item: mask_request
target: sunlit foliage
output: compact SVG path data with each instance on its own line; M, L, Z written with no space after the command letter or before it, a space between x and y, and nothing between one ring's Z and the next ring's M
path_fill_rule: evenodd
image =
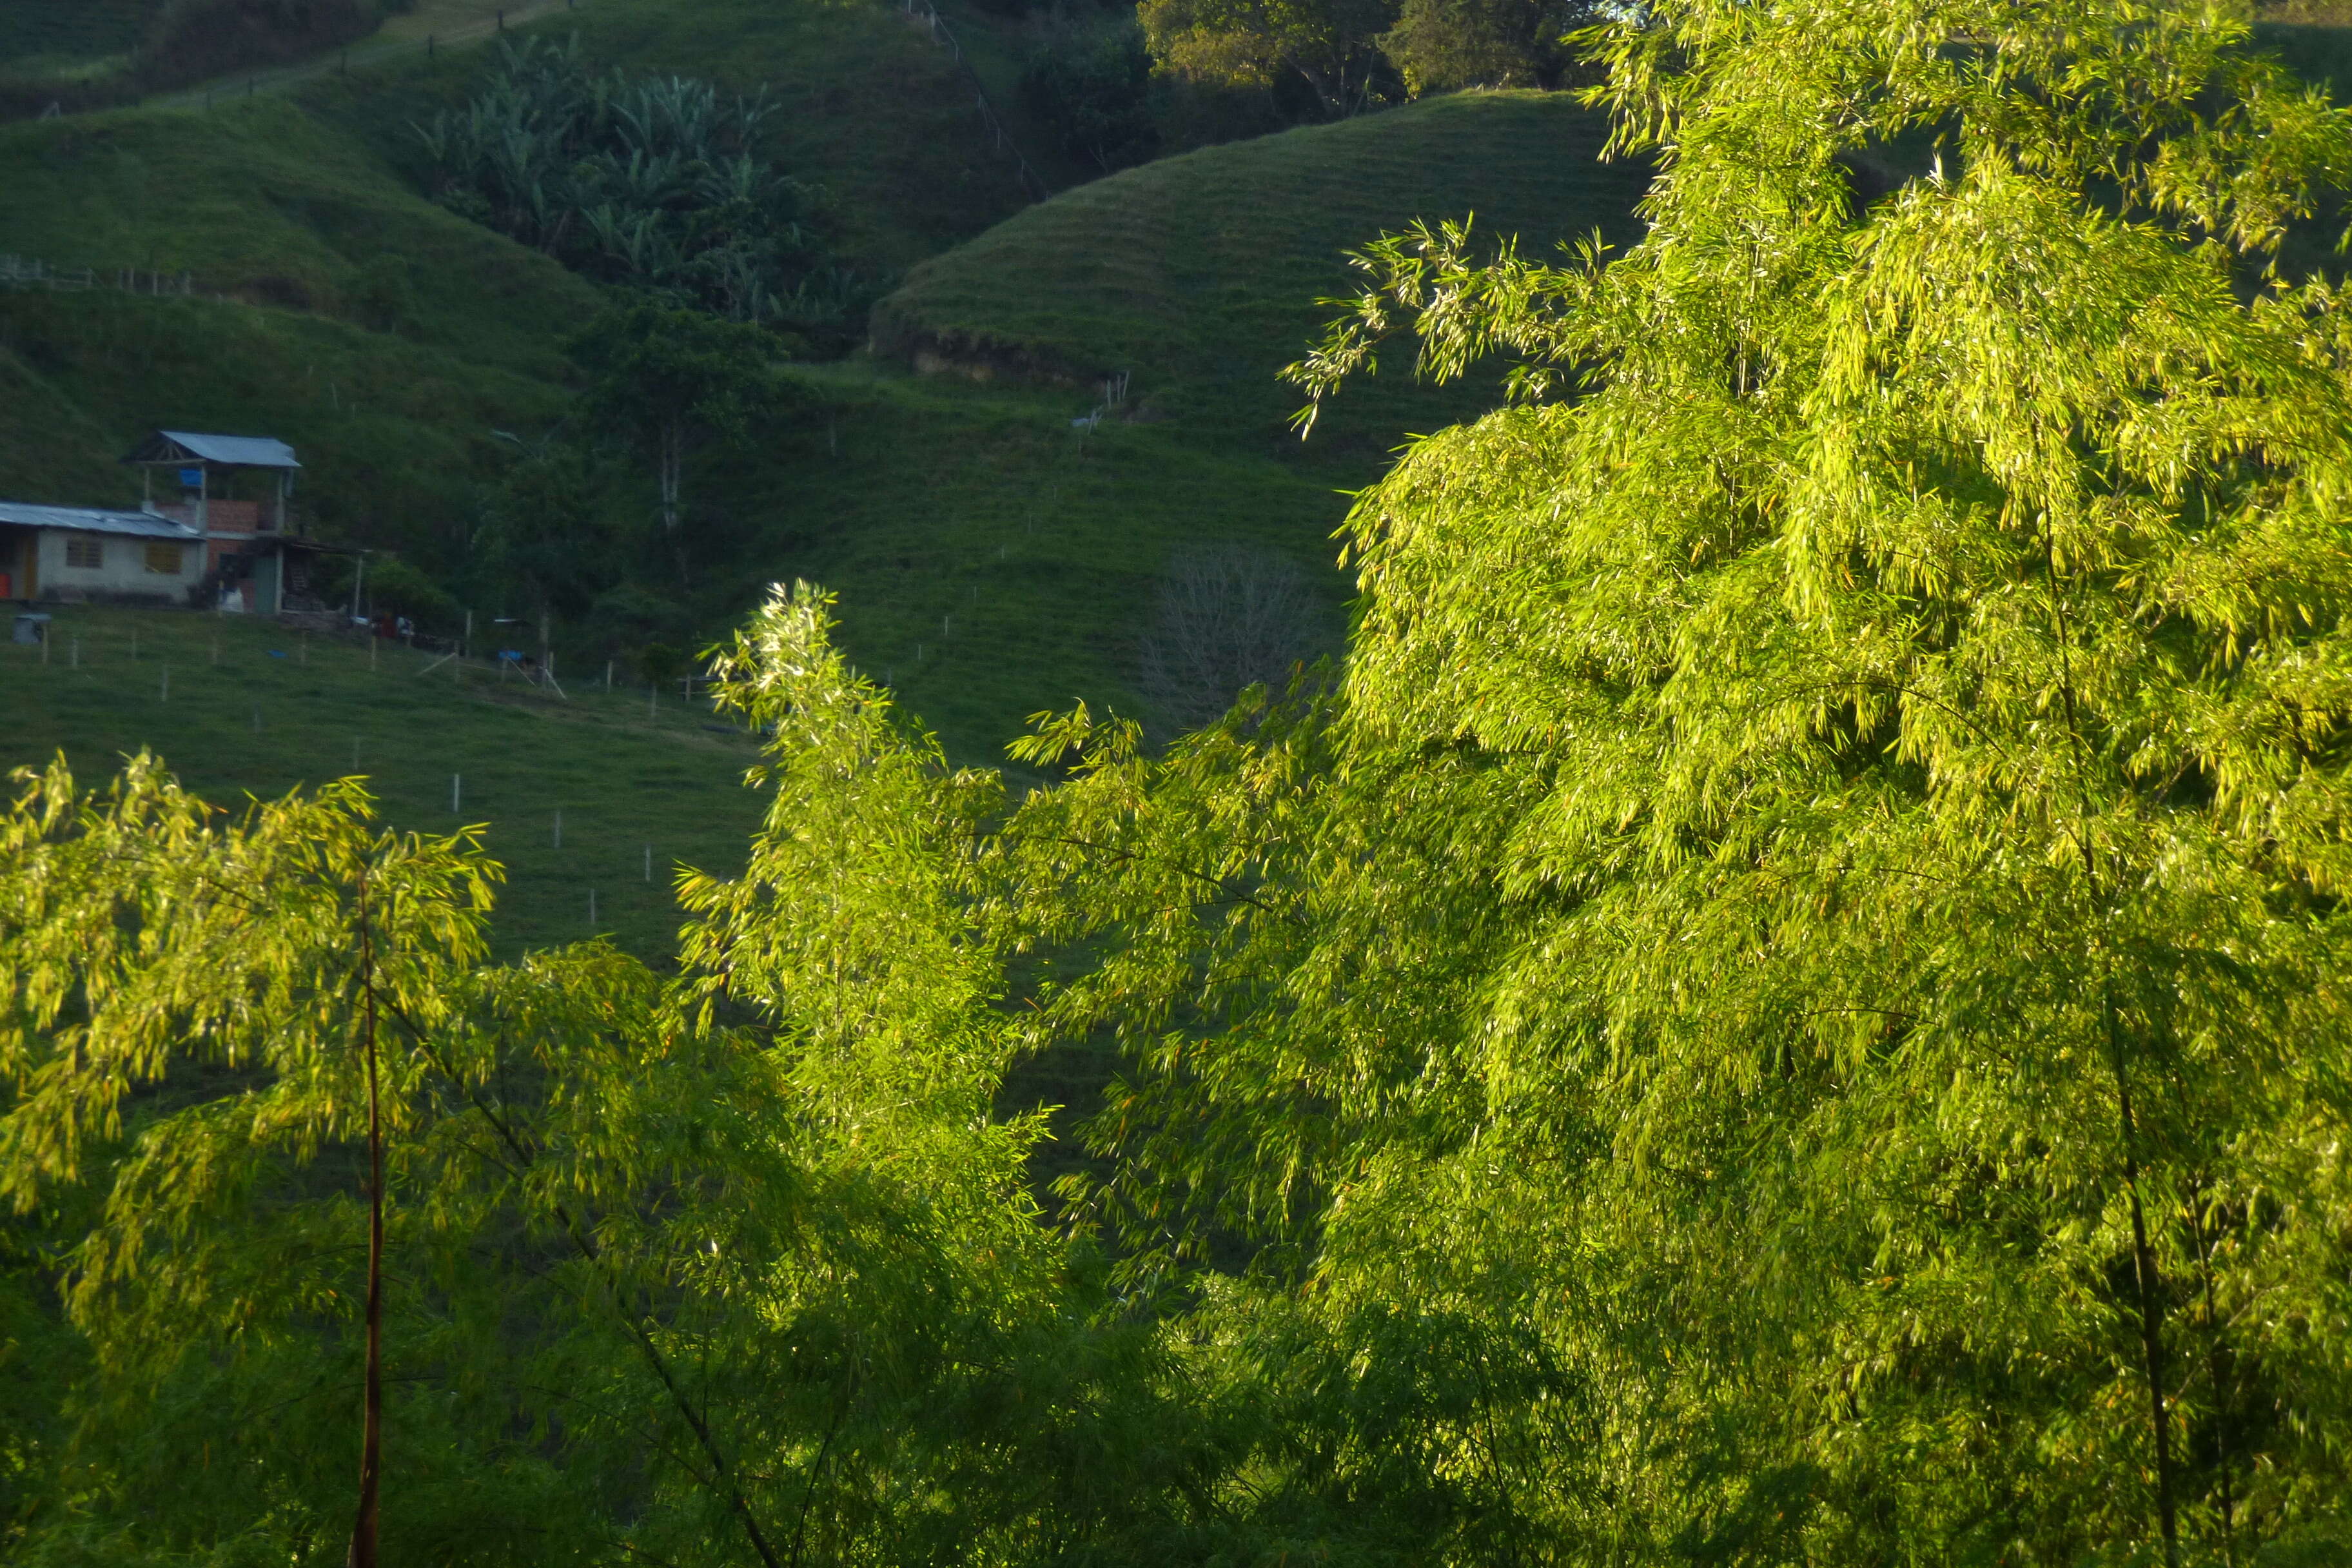
M29 774L0 836L0 1188L20 1205L0 1324L54 1349L58 1394L0 1445L9 1545L35 1561L326 1561L348 1534L361 1215L353 1157L371 1005L386 1070L391 1210L385 1541L445 1562L2289 1564L2352 1553L2352 1189L2346 1017L2352 351L2335 285L2285 277L2275 257L2352 163L2346 117L2244 55L2242 16L2092 0L2033 9L1685 0L1599 35L1622 151L1658 160L1644 240L1621 257L1482 258L1463 228L1422 229L1368 249L1363 294L1295 374L1319 401L1407 332L1429 374L1514 359L1509 407L1418 442L1359 500L1346 539L1362 589L1350 649L1155 752L1136 722L1081 708L1041 719L1013 754L1043 784L1013 802L992 773L956 769L830 646L822 594L778 594L719 659L722 706L771 738L752 782L773 804L740 878L687 877L678 972L662 976L594 944L486 966L478 926L497 875L472 841L383 835L355 783L217 818L142 758L106 794ZM1113 1043L1122 1064L1051 1207L1024 1180L1040 1121L997 1109L1023 1056ZM13 1283L49 1267L63 1286L61 1319Z

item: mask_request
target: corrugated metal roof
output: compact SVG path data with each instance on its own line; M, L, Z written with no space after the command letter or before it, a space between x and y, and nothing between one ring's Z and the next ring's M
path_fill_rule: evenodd
M275 438L164 430L158 430L123 460L128 463L178 461L180 452L196 460L232 466L271 468L299 469L300 466L291 447Z
M205 536L196 528L151 513L0 501L0 523L200 542Z
M300 468L291 447L275 438L183 432L167 430L160 432L203 460L247 467Z

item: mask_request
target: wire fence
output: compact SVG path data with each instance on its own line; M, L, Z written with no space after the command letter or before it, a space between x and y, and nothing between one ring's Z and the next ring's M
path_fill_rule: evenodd
M995 152L1010 156L1015 165L1016 177L1024 193L1036 201L1045 200L1053 192L1021 151L991 102L977 72L965 58L961 45L929 0L899 0L907 16L926 24L933 41L947 48L963 70L973 94L976 110L992 136Z
M414 37L342 47L331 56L322 56L297 64L205 84L150 100L164 107L207 107L331 75L347 75L354 66L366 67L419 56L434 58L441 49L496 38L512 26L579 7L580 0L517 0L516 4L478 21Z
M42 258L0 253L0 288L14 290L81 291L105 288L130 293L158 296L188 296L195 293L194 275L184 271L167 273L150 268L58 268Z

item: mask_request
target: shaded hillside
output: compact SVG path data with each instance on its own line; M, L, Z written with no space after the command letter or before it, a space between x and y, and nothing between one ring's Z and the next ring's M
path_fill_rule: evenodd
M1540 248L1599 225L1622 237L1639 171L1594 163L1599 121L1559 98L1486 94L1203 153L1076 189L925 262L920 258L1012 212L1018 197L953 87L952 61L892 9L718 0L603 0L561 19L590 58L771 87L782 105L782 164L822 184L841 246L859 266L918 265L885 315L982 342L1033 344L1083 368L1132 368L1143 421L1074 429L1096 392L914 376L885 361L795 369L809 395L796 416L689 473L690 531L680 571L660 551L556 638L572 660L632 659L634 637L715 636L772 580L807 575L840 591L846 645L971 761L992 760L1029 712L1079 698L1136 710L1137 655L1171 562L1205 545L1236 544L1290 557L1316 575L1334 638L1345 590L1329 539L1346 500L1404 435L1475 411L1489 389L1419 389L1399 375L1349 396L1332 433L1303 449L1281 424L1296 395L1272 380L1324 319L1316 297L1347 286L1342 250L1411 220L1471 212ZM19 201L11 247L65 265L191 271L201 297L0 294L0 372L31 394L8 416L0 492L67 501L122 500L128 484L111 460L145 426L166 424L279 434L304 451L303 502L331 534L403 552L486 616L537 610L473 574L485 495L513 458L497 429L534 438L564 420L573 391L557 343L602 296L551 262L433 205L413 182L408 123L466 94L488 57L469 49L194 113L125 112L0 130L0 162ZM608 475L614 516L651 516L644 478L625 464Z
M130 55L163 7L163 0L14 0L0 8L0 74L16 74L46 69L62 72Z
M972 243L923 265L875 313L877 346L905 357L981 374L1095 375L1127 370L1141 408L1214 442L1246 438L1275 450L1298 395L1274 379L1332 312L1317 301L1351 286L1342 252L1413 220L1470 217L1488 236L1516 236L1533 255L1598 230L1618 244L1633 237L1632 208L1648 176L1642 164L1599 163L1606 120L1564 96L1516 91L1434 98L1390 113L1211 148L1105 178L1023 213ZM1318 448L1365 463L1408 430L1431 428L1476 409L1491 388L1436 393L1397 374L1348 394L1318 439Z
M515 32L557 38L576 37L583 58L593 66L701 77L739 90L766 89L782 110L771 123L768 148L780 166L823 192L824 220L845 260L875 275L895 272L981 232L1024 205L1012 167L982 135L962 69L893 5L826 5L818 0L595 0ZM427 59L416 55L346 78L326 77L303 85L293 94L310 113L355 132L393 168L407 168L414 155L411 124L464 99L482 71L488 50L476 48Z

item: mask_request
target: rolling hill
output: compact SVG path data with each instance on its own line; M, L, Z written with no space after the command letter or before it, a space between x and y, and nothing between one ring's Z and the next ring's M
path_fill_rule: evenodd
M1079 187L1028 209L952 87L960 67L893 9L738 0L598 0L537 26L577 34L588 57L767 87L785 107L779 157L824 187L845 253L878 274L908 270L876 317L885 353L799 369L812 409L692 476L702 553L689 577L639 585L714 634L773 579L805 574L841 592L845 642L970 760L992 760L1028 712L1081 697L1134 710L1135 647L1171 557L1201 543L1238 542L1290 555L1314 572L1334 613L1344 596L1328 538L1346 500L1405 435L1475 411L1487 388L1427 389L1393 375L1354 393L1308 447L1283 427L1295 396L1273 379L1325 315L1316 300L1348 285L1343 249L1415 217L1463 216L1542 246L1599 227L1622 239L1639 169L1594 163L1599 121L1560 97L1483 94L1193 153ZM328 533L398 551L446 581L462 575L485 489L509 458L493 431L545 432L564 417L572 387L557 343L598 301L589 284L425 200L407 174L407 124L466 93L486 58L479 50L415 57L202 111L123 110L0 129L0 161L16 201L5 248L67 266L193 275L192 299L117 292L0 295L0 375L19 391L0 416L0 493L90 503L125 499L114 456L150 426L269 431L306 453L305 502ZM1137 418L1073 429L1097 398L1093 388L912 374L908 340L1025 346L1077 370L1129 369ZM557 639L578 658L616 651L575 628Z
M972 375L1092 377L1128 371L1140 408L1220 446L1238 440L1293 457L1284 422L1299 397L1276 379L1334 311L1318 301L1351 289L1343 253L1413 219L1475 219L1474 232L1516 237L1531 255L1595 233L1621 246L1635 235L1632 208L1649 178L1645 164L1600 161L1607 122L1564 94L1492 92L1432 98L1387 113L1204 149L1121 173L1066 193L919 267L875 313L877 349ZM1345 397L1304 461L1376 459L1401 433L1454 421L1491 400L1491 387L1433 390L1394 375Z

